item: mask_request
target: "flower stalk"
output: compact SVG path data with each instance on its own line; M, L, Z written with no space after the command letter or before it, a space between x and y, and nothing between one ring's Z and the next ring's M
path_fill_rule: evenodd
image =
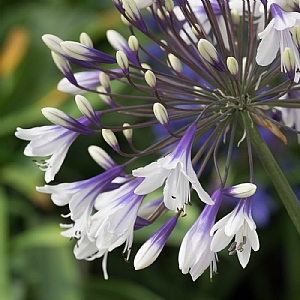
M258 131L257 127L253 125L252 120L246 115L246 121L248 125L248 131L251 137L251 141L254 148L257 153L260 160L264 168L271 180L282 202L299 234L300 236L300 203L291 187L281 169L278 165L273 155Z

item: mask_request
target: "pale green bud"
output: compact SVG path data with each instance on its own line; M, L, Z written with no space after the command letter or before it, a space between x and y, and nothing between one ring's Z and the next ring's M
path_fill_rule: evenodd
M114 150L118 151L120 150L117 139L115 135L112 130L108 129L102 129L102 135L107 144L113 148Z
M283 54L283 65L285 66L287 73L288 77L292 80L294 80L295 74L295 66L296 60L295 62L295 57L294 53L292 49L288 47L286 47Z
M124 123L123 126L124 130L123 128L123 133L126 139L128 140L132 140L133 132L133 130L131 129L127 129L125 128L130 126L130 124L128 123Z
M168 12L172 12L174 9L174 4L173 0L165 0L165 7Z
M231 16L233 24L238 25L240 22L240 16L237 9L231 9Z
M138 51L139 45L138 39L133 35L131 36L130 36L128 40L128 44L130 49L135 52Z
M221 72L225 70L225 67L223 62L220 58L215 47L208 41L205 39L200 39L200 40L198 43L198 49L200 54L203 58L205 60L211 65L219 71L221 71Z
M95 117L95 113L90 102L89 102L87 98L81 95L76 95L75 97L75 101L77 105L78 108L82 114L86 116L90 119L92 120L93 119L97 120Z
M103 169L107 170L115 166L115 162L112 159L107 153L106 151L105 151L101 148L97 146L92 145L88 147L88 151L90 155L96 163L102 167Z
M153 106L153 111L156 118L160 124L164 125L168 123L169 121L168 114L166 109L162 104L157 102Z
M88 34L87 34L84 32L83 31L80 35L80 43L89 47L93 48L93 43L91 39Z
M295 25L292 30L292 37L294 42L298 49L300 48L300 27L299 25Z
M103 87L106 91L110 89L110 81L109 77L105 72L101 72L99 76L99 80L102 87L103 85Z
M129 66L129 64L126 54L122 51L117 51L116 53L116 57L117 63L123 71L124 70L128 70Z
M181 73L182 71L182 66L181 62L177 57L170 53L169 55L168 53L168 61L170 65L176 72Z
M155 88L156 86L156 77L154 73L150 70L148 70L144 73L146 74L144 75L146 83L152 88Z
M233 76L237 76L238 72L238 64L237 60L233 57L228 57L227 60L227 66L229 71Z

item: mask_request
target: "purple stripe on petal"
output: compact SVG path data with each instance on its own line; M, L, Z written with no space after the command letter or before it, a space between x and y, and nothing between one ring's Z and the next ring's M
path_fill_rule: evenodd
M145 219L138 216L137 216L134 226L134 230L137 230L142 228L151 224L148 220Z
M282 8L277 4L276 3L272 3L270 6L270 10L272 14L272 16L273 18L278 17L280 17L283 22L285 21Z
M196 131L196 125L194 124L192 124L186 131L184 135L182 137L179 143L176 148L172 153L172 160L176 159L182 156L183 152L190 153L195 135Z

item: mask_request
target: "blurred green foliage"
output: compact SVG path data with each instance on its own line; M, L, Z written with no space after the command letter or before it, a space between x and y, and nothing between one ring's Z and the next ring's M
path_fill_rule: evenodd
M105 40L105 33L108 28L123 30L119 17L110 0L68 1L53 0L41 1L2 1L1 10L0 110L1 114L0 175L0 299L27 300L44 300L119 299L123 300L183 299L298 299L300 292L300 240L280 202L267 227L258 229L261 245L260 252L252 253L250 262L246 269L242 270L236 258L228 256L224 250L220 255L219 273L211 283L207 272L194 283L188 275L182 275L178 269L177 256L182 237L196 218L200 210L195 206L188 211L188 216L181 219L162 254L154 264L145 270L134 272L132 259L139 246L164 222L165 218L147 228L136 232L130 265L125 263L121 255L122 247L109 254L108 262L109 280L105 281L102 275L101 260L90 262L76 261L72 252L74 242L61 237L59 225L63 220L60 216L67 209L54 207L48 196L35 192L35 185L44 185L43 174L28 157L22 156L26 142L18 140L13 136L16 127L28 128L47 124L39 109L47 106L57 107L76 117L78 113L72 97L56 91L56 84L62 78L51 59L50 53L41 40L41 36L46 33L54 34L66 40L77 40L82 31L86 31L103 51L111 51ZM93 176L100 171L87 154L87 146L93 143L105 147L99 138L93 138L87 142L83 141L72 147L64 165L57 177L57 182L78 180ZM299 145L293 143L289 154L291 165L286 167L288 178L295 187L299 187L300 173ZM263 171L256 165L256 177L272 192L271 186ZM233 171L235 177L244 178L247 171L240 167ZM89 99L95 106L99 105L95 96L90 95ZM78 155L86 157L78 162ZM272 195L277 202L277 195L273 191ZM282 150L276 159L281 160Z

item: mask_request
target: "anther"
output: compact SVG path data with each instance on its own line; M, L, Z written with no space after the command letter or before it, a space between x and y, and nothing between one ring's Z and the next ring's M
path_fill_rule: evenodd
M243 251L243 248L244 244L242 242L238 245L237 250L241 252Z
M237 251L235 248L234 250L229 252L229 255L234 255Z
M246 236L243 236L243 245L245 245L247 240Z
M235 249L237 244L237 242L233 242L228 249L229 252Z

